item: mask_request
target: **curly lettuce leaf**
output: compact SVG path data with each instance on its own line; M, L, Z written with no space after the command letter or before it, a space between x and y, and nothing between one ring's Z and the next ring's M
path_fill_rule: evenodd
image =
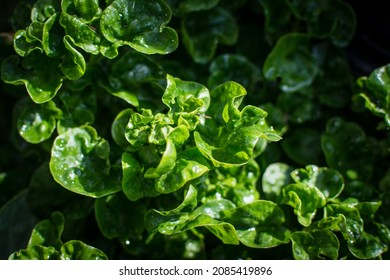
M55 180L66 189L76 193L92 197L99 197L114 193L121 189L121 179L116 168L112 168L109 161L110 151L109 143L104 139L98 136L96 130L89 126L83 126L70 129L58 136L54 141L51 153L50 166L50 170Z
M100 19L100 28L103 35L110 44L106 43L105 47L112 52L109 48L114 48L114 50L123 45L128 45L139 52L147 54L166 54L175 50L178 45L178 41L177 34L175 30L166 26L171 18L171 11L168 5L162 0L145 1L127 0L115 0L104 10ZM102 49L104 55L106 49Z

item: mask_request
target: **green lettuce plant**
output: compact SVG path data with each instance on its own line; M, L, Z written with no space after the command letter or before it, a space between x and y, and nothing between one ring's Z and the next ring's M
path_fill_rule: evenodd
M0 191L5 199L0 201L0 230L9 242L4 253L10 259L236 259L270 258L275 259L387 259L390 240L389 199L388 142L388 66L380 67L367 77L360 77L356 84L343 50L354 36L356 20L352 8L341 0L318 1L268 0L248 1L138 0L21 0L15 8L11 22L14 30L11 55L1 59L2 92L14 98L13 122L0 167ZM380 118L368 115L379 124L376 132L358 116L367 114L366 107ZM23 224L19 232L14 226L16 219Z

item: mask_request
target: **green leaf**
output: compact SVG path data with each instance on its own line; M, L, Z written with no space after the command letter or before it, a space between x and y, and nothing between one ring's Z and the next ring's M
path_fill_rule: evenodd
M157 232L157 231L163 234L170 235L186 231L198 227L205 227L222 241L226 244L238 244L238 240L234 228L231 224L217 220L220 218L221 212L234 207L234 204L226 200L212 201L196 208L197 202L197 191L191 184L183 202L176 208L169 211L160 211L153 209L147 212L145 216L145 221L146 227L150 233Z
M40 45L37 41L30 42L29 38L27 37L26 30L18 30L14 35L14 49L16 53L20 56L25 57L27 56L35 50L42 51L42 47Z
M322 135L321 140L322 149L323 149L326 161L330 167L339 170L344 175L353 180L359 179L362 180L368 179L371 175L373 171L372 156L372 149L366 136L365 133L359 125L351 122L347 122L340 118L336 117L328 120L326 127L326 132Z
M290 175L294 168L284 163L279 162L273 163L268 165L262 176L262 188L265 195L267 199L275 201L280 194L283 187L288 185L292 183L292 179Z
M53 101L49 101L42 104L36 104L32 102L28 102L24 104L24 109L18 119L17 124L18 130L20 135L28 142L37 144L49 139L55 130L58 116L59 118L62 112L58 109Z
M34 5L32 8L31 13L31 21L34 22L45 22L45 21L56 13L61 11L60 2L56 0L38 0Z
M145 1L127 0L115 0L104 10L100 22L100 29L105 38L116 48L122 45L128 45L139 52L147 54L166 54L172 52L177 48L178 42L177 33L172 29L166 26L171 17L171 12L168 5L162 0Z
M358 210L354 206L342 203L344 204L328 204L325 209L325 217L320 223L321 228L329 228L332 230L341 231L344 239L348 241L348 244L351 244L357 241L361 236L363 232L363 220L360 215Z
M209 169L208 167L196 161L192 160L188 160L181 158L175 162L175 164L171 171L161 175L156 182L155 186L157 191L161 193L170 193L178 190L193 180L205 174Z
M80 89L77 93L72 91L65 90L61 91L59 98L61 102L58 106L59 106L63 109L63 113L61 118L58 123L57 127L58 133L62 133L70 128L77 127L94 123L95 119L95 115L97 110L97 99L94 91L89 88L84 89ZM82 95L82 99L80 99L80 95Z
M46 247L39 245L35 245L37 246L33 246L26 249L22 249L16 252L15 252L9 256L9 260L56 260L60 259L60 253L53 247Z
M60 65L60 68L63 74L70 80L77 80L81 78L84 74L86 70L86 63L84 58L82 54L76 50L74 41L71 36L66 35L63 40L67 51Z
M320 168L314 165L309 165L304 168L297 169L291 173L293 180L297 183L301 183L309 185L311 187L319 189L323 194L327 200L331 200L336 198L340 195L344 188L344 181L342 176L337 170L324 167Z
M46 219L38 223L34 228L31 234L27 247L28 248L35 246L39 246L52 247L59 249L62 245L61 236L63 232L64 228L65 219L61 212L55 212L51 214L51 219Z
M349 106L352 94L354 93L353 87L354 79L351 73L350 66L343 50L333 46L326 42L314 46L314 55L320 68L320 70L313 84L313 91L318 98L320 103L332 108L340 109Z
M249 105L245 107L241 111L237 108L241 103L243 97L246 93L245 88L234 82L227 82L214 89L211 93L211 104L206 113L210 118L207 118L204 126L194 133L195 142L197 147L205 157L211 161L217 167L221 166L228 167L246 164L252 157L258 141L262 138L271 141L277 141L281 139L272 128L268 127L265 121L267 113L261 109L257 107Z
M122 169L123 173L122 186L123 191L127 198L132 201L135 201L144 197L150 197L157 196L159 193L155 190L153 181L150 179L144 178L143 169L141 165L131 154L127 153L123 153L122 158Z
M107 256L100 250L86 244L81 241L77 240L72 240L63 244L60 251L61 253L61 259L64 260L107 260Z
M281 194L280 203L289 205L294 208L294 213L297 215L299 223L304 226L309 226L311 223L318 209L324 207L326 204L326 199L324 195L320 190L315 187L300 183L287 185L283 188Z
M315 230L311 232L297 231L291 234L292 247L294 258L298 260L311 260L329 258L335 260L338 258L338 253L340 245L337 237L332 231L328 230Z
M114 193L120 190L120 176L118 176L116 169L110 167L109 157L110 153L109 143L104 139L98 136L96 130L88 125L82 127L72 128L61 134L54 141L51 154L50 165L50 170L55 180L65 188L76 193L92 197L99 197Z
M311 88L305 88L304 92L295 92L292 94L289 92L285 92L280 95L277 100L277 105L282 111L287 118L288 121L295 124L302 124L311 121L315 121L321 118L321 109L320 104L315 98L315 94Z
M176 150L174 142L170 139L167 139L166 146L165 150L157 167L155 168L152 167L147 170L146 169L145 175L144 173L145 178L152 178L156 179L172 170L175 165L176 160L177 156ZM188 132L187 130L187 134L188 136Z
M173 121L164 114L159 114L153 115L152 111L148 109L141 109L141 114L137 113L134 113L131 115L125 130L125 136L131 147L131 149L135 151L140 149L143 146L149 143L160 145L166 144L166 140L167 136L172 129L170 125Z
M51 100L62 86L62 79L57 69L57 61L49 58L41 54L39 54L35 51L28 56L21 63L17 56L11 56L3 61L1 67L1 78L4 82L15 85L19 85L24 84L32 100L36 103L43 103ZM51 75L47 75L47 73L51 73Z
M61 13L60 24L64 27L67 37L71 37L73 42L76 46L81 48L85 51L92 54L97 55L100 50L100 38L97 32L77 18L64 13Z
M230 81L222 84L212 90L210 94L211 99L209 107L207 111L207 115L215 121L217 125L224 125L231 120L235 120L239 119L240 115L240 111L238 108L241 104L245 95L248 94L244 87L239 84L235 82ZM262 113L260 117L265 117L267 113Z
M359 96L365 100L365 104L366 108L370 110L373 114L384 118L388 127L390 123L386 121L390 112L390 64L382 66L376 69L367 77L362 77L358 79L357 83L361 92Z
M263 70L265 78L271 81L274 81L278 78L280 78L280 87L283 92L292 92L300 90L311 85L317 74L318 68L310 49L309 38L307 35L295 33L291 33L280 37L275 46L267 58L264 64Z
M238 27L234 17L226 10L218 7L217 7L210 10L198 12L194 12L187 15L182 22L183 42L194 61L198 63L207 63L213 58L219 43L226 45L232 45L237 41L238 35Z
M125 136L125 130L131 116L134 113L132 109L126 109L122 111L115 117L115 118L112 124L111 129L111 134L116 144L117 144L126 150L126 147L129 146L129 142L127 140Z
M111 195L97 199L95 203L95 215L100 230L106 238L110 239L117 238L129 237L137 239L141 236L145 228L143 220L139 217L143 217L146 212L145 206L139 202L131 202L121 193Z
M281 208L271 201L260 200L234 209L228 210L224 212L224 220L232 224L236 229L239 241L248 247L257 248L269 248L288 243L290 239L290 232L287 228L283 226L285 219L284 214Z
M203 197L202 202L218 199L222 197L231 201L236 205L240 206L254 202L260 198L260 194L257 188L257 183L260 176L260 169L256 161L257 160L252 160L245 165L236 167L222 168L222 167L210 170L207 175L206 180L197 186Z
M16 195L9 199L6 195L5 188L8 187L8 188L17 186L16 182L20 184L27 184L22 181L9 182L7 185L7 177L12 176L19 178L25 176L27 167L23 166L23 170L13 175L5 174L4 172L0 173L0 189L5 197L1 201L9 200L0 206L0 234L2 237L0 240L0 247L2 248L1 259L7 258L11 253L20 248L23 248L28 242L32 230L37 222L36 213L34 213L28 200L30 189L26 188L24 189Z
M336 0L315 1L313 0L301 1L294 0L289 1L293 12L299 17L307 21L308 30L310 35L311 36L319 38L325 38L329 37L334 45L341 48L347 46L351 40L355 32L356 20L354 12L350 5L342 1Z
M204 86L198 83L194 82L183 81L177 78L167 75L167 86L162 98L163 103L170 108L168 115L172 115L176 123L184 125L190 130L194 130L196 126L200 123L203 117L209 106L210 102L210 95L208 89Z
M371 259L379 257L384 253L388 251L389 246L390 242L390 232L388 228L383 224L373 223L367 231L367 227L368 228L365 224L365 230L355 242L348 244L348 247L351 253L356 257L362 259Z
M68 14L76 17L82 21L88 23L92 21L96 18L100 16L101 12L101 10L99 6L99 1L97 0L62 0L61 4L62 8L64 14Z
M264 14L265 18L265 24L266 38L272 42L276 41L278 38L287 33L290 32L292 19L291 17L292 15L288 0L258 0L263 9Z
M322 162L323 158L323 154L321 146L321 134L316 130L308 128L297 128L288 135L286 135L281 143L284 151L290 158L299 164L303 165L310 164L318 164ZM310 146L310 149L306 148Z
M111 94L124 100L135 107L148 107L144 106L143 102L148 102L151 100L155 102L155 98L152 94L151 89L161 96L163 89L161 84L165 78L165 73L161 66L151 59L144 55L138 53L128 52L114 63L108 78L107 84L104 84L104 88Z
M209 70L211 74L208 79L208 85L210 88L214 88L223 83L230 81L234 81L240 84L249 91L260 78L260 69L245 57L241 55L230 54L226 54L216 58L210 65Z

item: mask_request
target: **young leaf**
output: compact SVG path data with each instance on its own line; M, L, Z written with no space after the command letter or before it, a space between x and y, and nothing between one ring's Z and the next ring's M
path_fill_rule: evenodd
M238 108L246 92L244 88L235 82L227 82L214 89L211 93L211 101L210 106L206 113L210 117L200 129L194 133L195 142L197 147L206 158L213 162L216 167L222 166L227 167L242 165L247 163L252 157L258 141L262 138L271 141L279 141L281 137L266 124L265 119L267 113L261 109L257 107L249 105L244 107L241 112Z
M309 226L316 213L317 209L324 207L326 204L326 199L323 193L318 189L302 183L295 184L286 185L282 190L280 199L280 203L289 205L294 208L294 212L298 217L298 222L304 226Z
M201 115L205 113L209 106L210 102L210 95L208 89L204 86L198 83L183 81L177 78L167 75L167 86L162 98L163 103L170 108L168 114L172 115L176 123L185 125L190 130L194 130L197 125L201 122Z

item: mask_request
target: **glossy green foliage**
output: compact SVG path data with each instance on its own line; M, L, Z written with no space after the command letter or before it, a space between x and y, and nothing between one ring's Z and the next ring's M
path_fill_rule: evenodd
M86 65L89 54L96 55L102 54L110 58L116 57L118 53L118 48L127 44L139 52L149 54L166 54L176 50L178 43L178 38L175 30L166 26L170 20L171 16L170 8L164 1L158 0L145 2L121 0L114 1L103 10L99 5L99 1L93 0L89 1L69 0L56 1L52 0L38 0L31 10L31 21L27 28L16 31L14 39L14 49L19 56L24 57L22 61L16 57L9 57L2 65L2 80L11 84L24 84L33 101L37 103L44 103L53 98L61 87L64 80L78 80L86 73Z
M63 79L56 69L58 61L54 59L47 58L36 51L32 53L21 62L17 56L12 56L3 61L1 66L2 80L11 84L18 85L24 84L32 100L36 103L40 104L51 100L56 94L62 85ZM47 73L51 73L51 75L47 77Z
M206 113L210 117L205 120L205 128L194 134L196 144L201 153L216 166L221 166L228 167L238 165L246 164L252 157L257 144L260 139L265 139L271 141L277 141L281 139L279 135L265 123L266 112L259 108L249 105L240 110L238 109L246 92L244 88L238 84L233 82L227 82L215 88L211 93L211 105Z
M0 12L0 52L1 68L0 99L0 258L19 259L324 259L389 259L390 227L390 181L388 128L389 124L389 65L384 66L356 80L350 49L344 49L353 38L356 22L353 10L343 0L260 0L256 1L182 0L19 0L9 26L4 27L3 8Z
M178 40L176 32L172 29L166 26L170 19L171 15L171 11L165 2L160 0L147 1L125 0L115 0L103 11L100 23L100 28L104 37L111 45L104 44L105 49L115 49L123 45L128 45L140 52L148 54L152 54L157 53L164 54L172 52L177 48Z
M299 231L294 232L291 237L294 257L295 259L300 260L330 259L337 259L340 245L337 237L332 231L328 230L315 230L311 232Z
M236 42L238 35L238 27L234 18L227 10L220 8L215 8L210 10L191 13L185 16L182 23L183 41L193 60L199 63L206 63L211 60L214 56L219 43L227 45L231 45Z
M41 142L50 138L56 128L56 122L58 117L62 115L62 113L56 106L54 102L50 101L42 104L36 104L32 102L23 102L24 109L20 115L17 124L18 130L21 136L28 142L36 144Z
M173 210L163 212L155 210L150 211L145 215L146 226L150 232L158 231L164 234L171 234L176 233L193 228L204 226L224 243L229 244L237 244L240 242L250 247L257 248L268 248L276 246L289 241L289 231L283 226L284 220L283 212L277 205L271 202L263 201L258 201L248 204L236 208L234 204L227 200L211 200L196 208L197 202L197 192L195 188L190 186L183 203Z
M374 114L378 116L383 118L386 125L390 127L390 119L389 115L390 105L390 91L389 87L390 81L390 65L386 65L375 70L367 77L361 77L358 81L358 86L361 93L358 95L364 99L366 108L370 110Z
M255 83L260 79L260 72L258 68L245 57L240 55L231 55L227 54L222 56L221 56L212 61L209 70L211 74L208 80L208 86L212 89L225 82L230 81L234 81L240 84L250 91L253 88Z
M309 38L306 34L287 34L280 38L274 48L265 61L263 71L266 78L273 81L280 77L281 80L280 87L283 91L288 92L297 91L311 85L318 71L318 68L310 49Z
M145 228L143 220L138 218L139 217L144 215L146 211L145 207L143 204L135 202L130 202L123 194L120 193L116 194L110 195L97 199L95 203L95 215L100 229L105 237L111 239L120 237L122 238L126 237L137 238L141 236L144 229Z
M61 240L61 236L64 229L64 216L59 212L55 212L51 215L51 219L46 219L38 223L33 230L28 244L26 249L22 249L10 255L9 259L12 260L102 260L107 259L107 256L101 251L78 240L73 240L63 243Z
M76 193L93 197L99 197L116 192L120 190L120 177L115 167L111 167L109 160L110 149L109 144L106 140L98 136L96 130L89 126L70 129L59 135L54 141L51 154L50 167L51 172L55 180L64 187Z
M337 117L329 120L326 126L326 131L321 138L321 143L327 163L330 167L338 169L345 175L351 179L357 179L364 180L369 178L373 171L371 146L363 130L356 123L347 122L342 119Z
M123 179L122 184L123 191L130 200L135 200L164 193L171 193L176 191L205 174L211 169L211 165L229 167L242 165L248 163L254 155L253 150L261 137L272 141L279 140L279 136L270 128L266 124L264 120L266 113L260 109L248 106L241 112L237 109L246 91L241 86L233 82L225 83L211 92L203 85L193 82L183 81L168 75L166 89L162 97L162 101L170 110L165 114L158 113L154 115L150 110L143 110L141 114L130 111L121 112L113 126L113 131L125 132L125 139L119 135L115 137L120 145L126 147L129 152L122 154ZM208 144L201 136L206 133L212 133L219 138L224 134L228 137L217 147ZM191 144L195 146L186 150L185 145ZM218 124L213 120L226 119ZM215 99L221 99L224 103L218 103ZM125 117L128 121L126 125Z
M330 0L320 1L306 0L302 1L296 0L289 0L293 12L297 18L301 19L307 22L308 28L308 33L312 36L319 38L329 37L331 42L338 47L346 47L354 34L356 22L354 13L350 6L342 1L336 0Z

